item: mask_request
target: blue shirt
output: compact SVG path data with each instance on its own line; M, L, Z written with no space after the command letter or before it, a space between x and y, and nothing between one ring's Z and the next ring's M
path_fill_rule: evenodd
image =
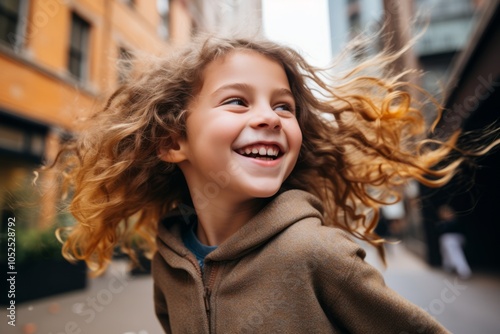
M191 227L183 236L183 242L186 247L194 254L199 264L201 269L203 270L204 260L207 255L211 252L217 248L217 246L208 246L200 242L195 233L195 230L198 224L194 223Z

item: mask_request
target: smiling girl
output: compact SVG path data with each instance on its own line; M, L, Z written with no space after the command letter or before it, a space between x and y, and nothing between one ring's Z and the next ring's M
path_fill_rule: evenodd
M118 89L109 99L104 109L92 117L90 124L57 160L56 166L66 168L74 193L70 209L78 222L65 237L64 253L67 258L84 260L99 273L107 267L116 244L130 250L130 238L139 234L153 253L154 296L157 315L166 333L447 333L445 329L423 310L405 300L386 286L380 274L364 261L365 253L350 237L354 236L380 248L384 242L374 233L380 205L392 201L397 189L413 178L431 187L443 185L455 171L462 159L434 169L454 147L456 136L441 144L426 145L424 120L398 76L378 78L361 74L368 68L389 65L398 55L383 54L351 71L334 86L320 79L320 72L306 63L298 52L265 40L225 39L213 38L195 41L184 50L152 62L146 70ZM321 100L312 93L311 82L322 92ZM327 120L322 114L334 115L335 121Z
M242 50L214 60L204 68L203 82L197 94L187 106L186 133L185 137L176 138L173 147L160 147L160 158L166 162L176 164L182 172L191 193L195 189L203 190L205 185L213 181L212 173L219 173L231 168L233 174L204 208L199 202L199 198L191 195L198 219L197 236L204 245L219 245L238 230L261 209L262 199L274 196L290 174L296 163L299 153L302 140L301 131L295 113L295 101L282 66L259 53L249 50Z

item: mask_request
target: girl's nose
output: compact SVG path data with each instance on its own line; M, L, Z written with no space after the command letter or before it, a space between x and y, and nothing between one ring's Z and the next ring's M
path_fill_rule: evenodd
M279 116L270 106L258 107L254 110L251 121L250 125L254 128L258 128L276 130L280 130L282 126L281 124L281 120Z

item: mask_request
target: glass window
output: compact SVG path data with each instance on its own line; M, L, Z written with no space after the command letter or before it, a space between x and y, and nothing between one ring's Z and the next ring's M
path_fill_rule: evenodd
M20 12L20 0L0 0L0 40L14 47L15 41L16 30L18 25Z
M88 44L90 25L74 12L72 15L71 28L71 36L69 52L68 68L69 72L82 81L86 79L86 75L88 64Z

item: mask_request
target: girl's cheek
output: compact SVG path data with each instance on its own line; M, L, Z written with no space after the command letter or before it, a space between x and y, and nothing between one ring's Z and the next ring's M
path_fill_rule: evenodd
M295 130L293 135L292 135L295 140L298 144L299 148L301 146L303 137L301 129L297 121L296 125Z

